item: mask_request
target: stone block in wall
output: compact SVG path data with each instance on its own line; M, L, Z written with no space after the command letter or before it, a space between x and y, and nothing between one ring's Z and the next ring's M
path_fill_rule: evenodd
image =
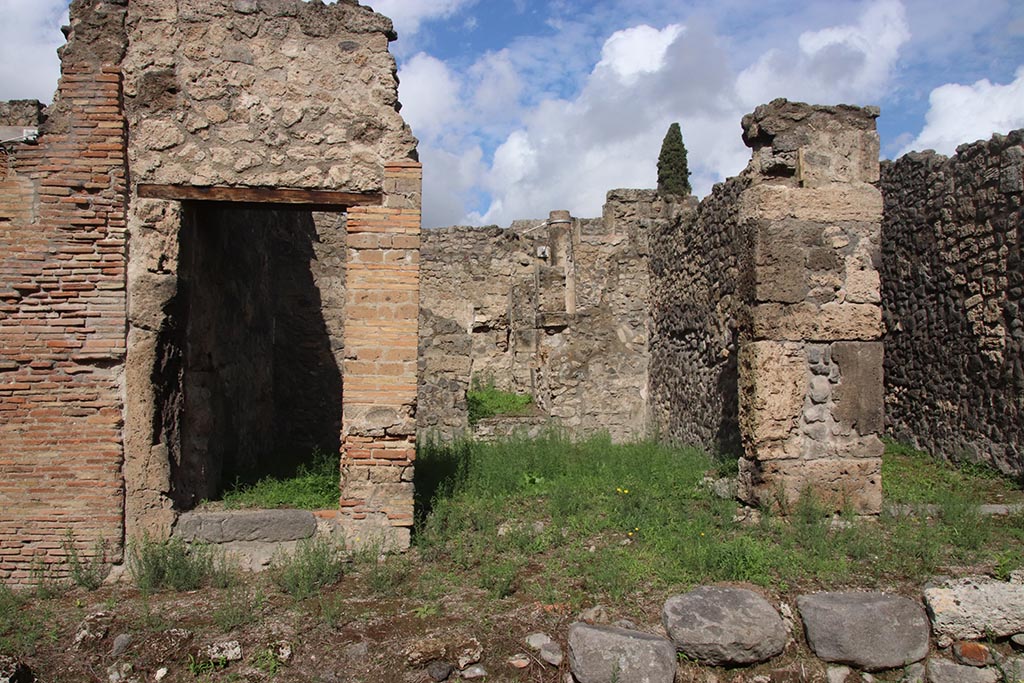
M861 184L852 185L842 184L822 187L804 188L775 184L759 184L751 187L744 192L740 200L739 217L740 221L752 220L779 221L789 219L822 223L827 225L845 222L856 222L879 224L882 218L883 203L880 192L873 185Z
M880 113L878 107L859 107L847 105L830 106L812 105L778 99L768 104L760 106L742 119L744 143L753 148L752 168L765 177L791 177L805 187L838 183L875 183L879 178L879 138L874 121Z
M809 377L805 348L798 342L759 341L741 346L739 355L740 399L740 426L745 438L745 449L759 459L793 456L785 450L788 442L793 438L804 405Z
M881 434L884 426L883 346L882 342L837 342L831 345L831 359L838 368L839 380L833 392L834 400L833 416L837 422L864 435Z
M881 511L882 498L881 487L881 457L869 458L825 458L814 460L782 460L752 461L746 458L740 461L739 485L741 498L749 504L788 512L803 495L813 495L816 502L832 512L850 511L860 515L875 515Z
M812 302L803 302L794 304L766 303L755 304L751 309L751 336L755 339L773 339L793 341L810 340L817 341L835 339L862 340L878 340L882 333L882 316L880 307L876 304L865 304L832 302L819 306Z
M882 348L880 342L836 342L831 344L794 342L762 341L742 345L740 352L740 421L746 455L741 460L740 497L753 504L793 504L805 490L811 490L818 499L840 507L847 505L860 514L875 514L879 509L881 492L879 475L883 445L879 437L882 427ZM840 481L843 476L851 477L846 483Z

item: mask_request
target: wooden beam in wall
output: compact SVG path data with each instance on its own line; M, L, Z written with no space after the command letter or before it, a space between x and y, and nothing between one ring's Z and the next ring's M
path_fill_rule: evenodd
M384 201L380 192L352 192L294 189L282 189L247 187L204 187L185 185L147 184L137 184L137 196L143 198L188 201L309 205L342 209L354 206L379 206Z

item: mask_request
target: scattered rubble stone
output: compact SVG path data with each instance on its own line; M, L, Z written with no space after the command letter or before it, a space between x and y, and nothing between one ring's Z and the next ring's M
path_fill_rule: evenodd
M463 669L480 661L483 651L481 644L476 638L471 638L452 648L454 655L457 661L459 669Z
M1024 650L1024 633L1018 633L1010 638L1011 644L1015 649L1020 650Z
M552 642L552 639L547 634L538 632L530 634L526 637L525 642L529 647L535 650L538 650L546 644Z
M665 602L662 612L663 623L668 634L677 649L689 658L711 665L726 665L749 664L764 661L782 652L788 640L788 635L780 615L770 603L758 594L746 589L702 586L684 595L671 597Z
M986 577L977 576L946 580L938 586L926 588L924 592L925 601L932 620L932 627L936 635L961 640L971 640L989 637L1005 637L1024 631L1024 585L1017 585Z
M427 665L426 671L429 677L435 681L444 681L448 679L454 667L448 662L439 660L435 660Z
M825 661L848 664L870 671L900 667L923 659L928 655L929 631L927 616L919 604L904 597L864 592L846 592L842 593L822 593L797 597L797 605L804 623L808 644L817 656Z
M531 663L531 659L528 655L519 653L512 656L508 659L509 665L517 669L523 669L528 667Z
M952 644L952 653L957 662L966 665L980 667L991 665L994 661L990 648L984 644L973 641L958 641Z
M116 636L114 639L110 653L112 657L119 657L126 652L132 641L132 636L129 634L123 633Z
M460 675L464 679L470 680L488 677L488 673L484 667L478 664L476 664L463 670Z
M569 655L571 671L580 683L658 683L672 683L677 665L675 648L671 641L654 635L608 626L597 626L577 622L571 625L569 631Z
M221 660L230 662L233 661L238 661L242 659L242 649L238 640L231 640L213 643L204 647L199 650L199 657L213 661Z
M77 629L73 641L73 649L78 650L89 648L95 646L106 637L114 618L113 613L102 611L86 616Z
M975 667L961 665L946 659L932 656L927 663L927 674L929 683L997 683L1001 677L998 672L989 668L980 669Z
M540 649L540 658L547 663L555 667L559 667L565 658L561 647L556 642L547 642Z
M606 609L601 605L595 605L595 606L585 609L579 614L578 619L579 621L593 624L607 624L609 620Z

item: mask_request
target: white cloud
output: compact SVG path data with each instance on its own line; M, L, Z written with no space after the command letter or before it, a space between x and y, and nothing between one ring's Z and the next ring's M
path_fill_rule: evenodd
M404 64L398 74L401 86L402 115L415 134L426 141L440 136L461 116L460 101L461 82L445 63L425 53L418 53Z
M801 33L797 42L797 49L771 49L737 77L737 91L742 101L749 107L781 97L818 103L866 103L881 96L889 83L901 49L911 39L904 8L899 0L877 0L865 8L857 23Z
M933 149L948 155L953 153L959 144L988 138L994 133L1005 133L1011 130L1024 127L1024 64L1017 69L1013 82L1003 85L983 79L971 85L945 84L933 90L929 97L930 107L925 117L926 123L920 134L899 153L903 154L911 150Z
M733 66L736 53L719 36L712 21L673 22L659 27L640 22L609 34L598 52L585 43L585 35L592 35L596 25L584 16L577 24L563 17L548 24L562 40L521 40L481 58L471 67L449 73L462 84L459 105L464 120L452 122L443 133L436 125L428 142L457 159L461 144L495 150L476 165L482 175L474 181L464 175L446 187L445 217L452 216L452 185L471 182L462 192L472 198L462 220L448 221L425 206L425 225L433 226L456 222L507 224L517 218L545 215L551 209L567 209L579 216L599 216L607 190L619 187L653 187L656 183L656 159L664 133L672 121L681 122L696 194L707 194L714 183L741 171L750 156L740 137L740 118L755 106L780 96L826 104L844 102L867 103L890 88L899 55L909 37L904 9L899 0L871 0L860 6L860 14L829 27L821 25L788 38L780 30L778 42L737 72ZM559 60L555 48L571 44L573 60L586 53L594 55L588 66ZM565 83L578 81L578 88L566 95ZM402 102L409 102L404 71Z
M639 75L656 72L663 68L666 50L677 39L684 29L679 24L672 24L663 29L659 30L647 25L642 25L616 32L603 44L601 61L597 65L597 69L607 69L615 73L623 83L633 83Z
M477 0L372 0L370 3L374 10L391 18L400 37L410 36L418 32L422 23L426 21L451 17L460 11L474 4Z
M59 28L68 22L66 0L0 0L0 100L15 99L37 99L47 103L51 101L56 87L59 74L59 62L55 50L65 42Z

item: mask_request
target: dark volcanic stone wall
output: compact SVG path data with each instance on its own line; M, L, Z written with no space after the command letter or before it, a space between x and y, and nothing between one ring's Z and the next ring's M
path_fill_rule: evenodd
M740 443L737 416L737 317L742 302L738 296L739 256L743 242L737 216L740 195L749 183L742 176L716 186L712 194L697 206L695 198L677 207L668 220L659 223L651 238L651 368L650 372L652 416L662 437L683 443L698 444L716 452L739 455Z
M885 341L886 406L890 433L946 458L987 461L1010 474L1024 475L1024 323L1021 316L1024 281L1021 260L1022 191L1024 187L1024 131L958 148L958 154L949 159L934 153L912 153L882 167L881 187L884 197L882 289L887 335Z

